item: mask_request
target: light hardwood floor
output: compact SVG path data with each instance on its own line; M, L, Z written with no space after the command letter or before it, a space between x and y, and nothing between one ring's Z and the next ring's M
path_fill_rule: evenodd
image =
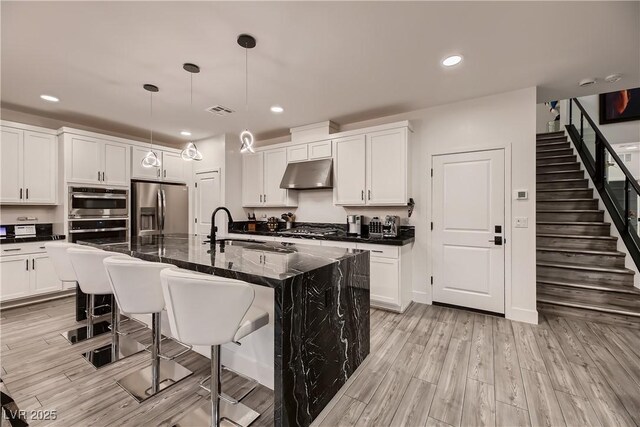
M413 304L403 315L373 309L371 316L371 355L314 424L318 426L520 426L581 426L592 425L613 426L640 425L640 330L557 317L541 316L541 324L536 326L444 307ZM0 312L2 378L21 409L56 409L59 417L55 422L32 422L32 425L82 425L111 426L170 425L185 411L204 402L196 382L208 374L208 359L192 352L177 360L195 372L193 376L142 404L137 403L113 381L149 363L148 353L142 353L96 371L81 358L82 351L108 341L109 336L71 346L58 333L75 325L72 298ZM244 403L263 414L253 426L272 425L273 394L267 389L260 387L244 399ZM223 388L231 394L244 383L238 377L225 376ZM148 330L133 335L146 344L151 339Z

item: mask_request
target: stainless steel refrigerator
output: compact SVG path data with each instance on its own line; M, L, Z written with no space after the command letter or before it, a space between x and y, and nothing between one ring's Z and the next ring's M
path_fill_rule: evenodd
M165 234L188 233L188 186L181 184L172 184L132 181L131 199L132 203L132 236L142 236L158 234Z

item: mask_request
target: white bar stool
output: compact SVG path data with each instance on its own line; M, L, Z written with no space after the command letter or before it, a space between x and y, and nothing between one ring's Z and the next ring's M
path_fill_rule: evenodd
M81 247L90 250L99 250L99 249L66 242L46 242L44 245L48 255L53 264L54 270L60 281L78 283L76 275L67 252L68 248L77 248ZM95 316L95 299L92 295L86 294L86 307L87 321L86 325L69 331L63 332L62 336L66 338L71 344L79 343L105 333L109 332L109 322L105 321L95 322L95 319L102 316Z
M179 340L192 345L205 345L211 347L211 396L210 403L189 413L174 425L179 426L208 425L218 427L223 419L233 425L248 426L261 415L239 402L233 402L221 393L221 380L220 345L237 341L269 323L269 313L251 305L254 299L254 290L248 283L227 278L195 273L180 269L164 270L160 274L172 333Z
M116 256L107 258L103 261L115 298L124 312L132 314L152 314L152 324L151 365L119 379L117 383L139 402L143 401L192 374L193 372L172 360L189 351L189 347L175 355L170 357L161 354L161 333L162 329L161 314L165 306L160 280L160 272L165 269L172 269L174 265L144 261L133 258Z
M90 296L91 302L96 295L112 295L111 310L112 320L111 324L112 342L106 345L85 352L84 356L94 367L99 368L144 350L144 345L125 336L119 331L120 321L120 313L103 263L104 259L118 254L101 250L84 246L72 247L67 250L68 257L75 272L80 287L83 292Z

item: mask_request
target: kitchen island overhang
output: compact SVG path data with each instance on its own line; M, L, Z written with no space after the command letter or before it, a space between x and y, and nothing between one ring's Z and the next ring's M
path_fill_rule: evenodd
M189 270L236 279L273 290L273 361L274 421L277 426L309 425L345 383L367 356L370 350L369 299L369 252L331 247L320 247L301 244L249 242L232 241L211 247L196 236L182 235L136 237L127 242L108 240L95 240L80 243L150 261L169 263Z

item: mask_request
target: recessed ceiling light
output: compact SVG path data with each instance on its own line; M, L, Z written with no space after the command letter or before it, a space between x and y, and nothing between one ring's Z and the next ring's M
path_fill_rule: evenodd
M43 94L39 96L42 99L49 102L59 102L59 98L56 97L51 95Z
M188 130L184 130L179 133L183 136L191 136L191 132L187 131Z
M623 75L615 73L617 74L612 74L606 77L605 78L604 80L608 83L614 83L622 79L622 76Z
M453 55L446 58L442 61L442 64L447 67L455 66L461 62L463 58L459 55Z
M579 84L580 87L588 86L592 85L596 83L596 79L594 78L585 78L580 81Z
M274 105L270 107L270 111L273 113L277 113L278 114L283 112L284 110L284 108L278 105Z

